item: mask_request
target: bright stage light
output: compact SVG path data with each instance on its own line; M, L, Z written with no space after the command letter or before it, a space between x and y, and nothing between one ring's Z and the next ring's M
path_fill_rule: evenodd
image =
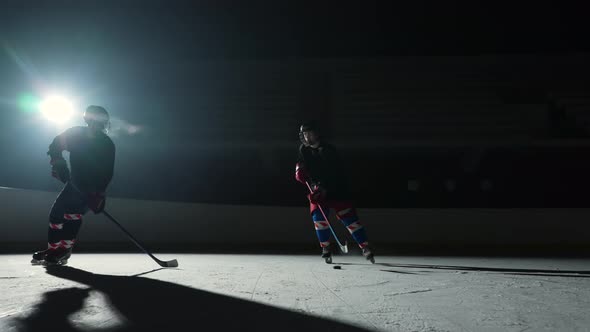
M39 105L39 109L44 116L49 120L53 122L59 123L63 123L70 119L74 112L74 110L71 102L66 99L66 98L58 96L54 96L43 99Z

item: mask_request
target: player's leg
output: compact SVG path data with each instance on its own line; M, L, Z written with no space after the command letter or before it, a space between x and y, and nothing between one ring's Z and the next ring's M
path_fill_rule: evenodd
M368 241L368 237L364 226L360 222L357 214L356 209L352 203L347 201L337 201L332 203L333 208L335 209L337 218L340 220L347 229L362 251L364 256L369 260L374 261L373 256L374 256Z
M318 205L310 202L310 210L312 219L316 232L317 237L321 248L322 248L322 257L326 259L331 256L330 241L331 234L328 221L324 217ZM327 218L329 215L329 208L324 207L324 212Z
M78 192L72 185L68 183L57 198L52 207L49 218L48 241L48 248L45 254L44 261L48 264L65 264L70 256L78 234L82 221L82 217L87 211L86 201L82 193Z

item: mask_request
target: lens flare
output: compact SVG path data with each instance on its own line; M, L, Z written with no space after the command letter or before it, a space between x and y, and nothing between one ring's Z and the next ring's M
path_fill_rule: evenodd
M39 103L39 99L35 96L30 94L23 94L18 97L18 105L20 109L24 112L33 112L37 111Z
M43 100L39 105L39 109L44 116L49 120L53 122L59 123L63 123L69 120L73 114L74 110L71 102L65 98L60 96L52 96Z

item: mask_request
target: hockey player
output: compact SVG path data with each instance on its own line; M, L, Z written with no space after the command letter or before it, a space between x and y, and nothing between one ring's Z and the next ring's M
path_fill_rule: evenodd
M308 195L311 215L322 250L322 256L329 263L331 259L330 239L331 233L327 222L321 212L320 205L328 218L329 208L334 209L337 217L348 230L361 249L367 260L374 262L374 255L369 245L365 229L360 223L354 206L351 200L351 195L346 182L346 177L342 168L342 162L335 148L321 139L317 125L313 121L301 125L299 135L301 142L295 176L296 180L304 184L309 183L313 191Z
M113 142L106 134L109 124L109 113L101 106L89 106L84 113L84 119L87 124L86 128L82 126L72 127L56 137L50 145L48 153L52 170L52 175L65 184L53 205L49 215L48 246L46 250L35 252L32 260L32 264L59 265L66 264L69 258L82 222L82 216L90 209L96 214L102 212L106 202L105 191L112 178L114 169L115 147ZM70 151L70 157L71 173L62 154L63 151Z

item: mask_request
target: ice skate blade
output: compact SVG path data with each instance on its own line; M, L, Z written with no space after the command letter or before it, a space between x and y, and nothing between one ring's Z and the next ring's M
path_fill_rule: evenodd
M332 257L330 256L331 257L327 257L326 256L325 261L327 264L331 264L332 262Z
M32 259L31 262L32 265L42 265L45 263L43 262L45 261L41 260Z

